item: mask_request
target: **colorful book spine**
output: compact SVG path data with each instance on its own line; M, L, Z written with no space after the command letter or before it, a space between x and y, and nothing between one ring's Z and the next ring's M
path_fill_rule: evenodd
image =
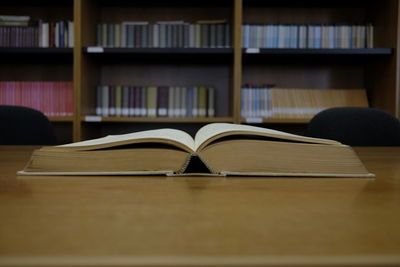
M17 26L5 23L0 24L0 47L40 47L47 48L51 47L62 48L73 47L73 38L74 30L72 21L67 21L63 20L52 22L40 20L37 22L32 22L23 26Z
M368 107L368 101L365 89L310 89L288 88L274 88L269 85L247 85L242 86L241 95L241 116L244 118L264 118L291 119L295 118L310 119L316 114L324 109L341 106L346 107Z
M129 86L122 86L122 96L121 94L122 102L122 106L121 115L125 117L129 116L130 109L129 108L130 94L130 90Z
M273 85L255 85L247 84L242 87L241 94L241 116L247 118L261 118L270 116L270 99L269 92Z
M207 97L207 88L202 86L200 86L198 90L198 116L201 117L205 117L206 115L207 105L206 101Z
M231 47L231 40L230 25L224 20L211 20L209 21L199 21L195 24L191 24L183 21L161 21L151 24L146 21L124 21L118 24L101 23L96 25L96 42L97 46L110 47L135 48L227 48Z
M355 48L374 48L373 42L374 28L373 24L359 25L334 25L312 24L265 24L261 25L257 24L244 24L242 27L242 44L244 48L310 48L314 49L329 48L340 48L344 49Z
M99 85L96 89L96 106L95 111L96 115L103 116L146 117L216 117L216 91L214 87L200 86L191 86L187 87L179 86L142 86L120 85Z
M157 93L157 116L160 117L167 117L168 113L168 92L169 88L166 86L160 86L158 87L157 88L158 92Z
M31 82L25 81L0 81L0 105L9 105L26 106L41 111L47 116L73 116L73 82L64 82L56 81L58 82L40 81ZM100 110L96 109L96 113Z
M153 86L151 86L146 88L147 90L147 116L150 117L156 117L157 115L157 87Z

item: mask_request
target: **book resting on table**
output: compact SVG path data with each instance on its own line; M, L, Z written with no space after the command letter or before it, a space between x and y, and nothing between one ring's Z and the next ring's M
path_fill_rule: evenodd
M34 151L24 170L18 172L19 175L194 175L192 174L223 176L229 175L250 176L340 177L373 177L374 175L368 172L361 161L351 147L332 140L312 138L254 126L223 123L211 123L200 128L194 138L184 131L169 128L137 132L128 134L107 136L102 138L55 146L45 146Z

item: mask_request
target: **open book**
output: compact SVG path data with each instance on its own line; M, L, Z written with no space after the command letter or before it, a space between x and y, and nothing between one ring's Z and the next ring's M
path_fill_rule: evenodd
M109 136L102 138L56 146L47 146L34 151L32 157L23 171L17 173L21 175L152 175L158 174L173 175L197 174L218 175L275 176L313 176L336 177L372 177L351 147L342 144L331 140L311 138L253 126L222 123L212 123L200 128L194 139L188 134L180 130L170 129L151 130L121 135Z

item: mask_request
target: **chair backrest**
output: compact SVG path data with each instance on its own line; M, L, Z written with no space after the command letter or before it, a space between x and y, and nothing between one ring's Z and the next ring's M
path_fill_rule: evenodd
M30 108L18 106L14 106L0 105L0 145L55 145L57 142L55 133L53 128L47 117L41 112Z
M400 146L400 121L396 118L388 113L381 110L369 108L347 107L332 108L322 111L313 117L308 126L306 133L307 136L321 138L332 139L351 146Z

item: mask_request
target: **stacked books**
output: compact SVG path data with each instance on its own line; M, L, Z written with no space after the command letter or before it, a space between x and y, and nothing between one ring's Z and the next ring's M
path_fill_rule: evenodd
M29 107L41 111L48 116L71 116L73 113L73 82L46 82L48 81L31 82L1 81L0 84L0 104L7 105L15 105Z
M231 46L230 25L224 20L208 20L204 21L199 21L195 24L187 23L183 21L161 21L151 24L145 21L125 21L119 24L109 24L105 23L97 25L97 46L107 47L138 48L227 48Z
M242 26L243 38L243 48L293 48L297 49L306 48L316 49L325 48L373 48L373 25L324 25L312 24L308 25L284 24L246 24Z
M284 88L272 88L272 86L253 86L247 85L242 88L241 95L241 116L245 118L265 118L288 119L310 119L319 112L325 109L333 107L368 107L368 102L365 89L306 89Z
M163 117L215 117L215 90L213 87L199 86L186 87L172 86L141 86L119 85L114 86L108 85L99 85L97 88L96 115L103 116Z
M0 26L28 26L30 19L30 17L28 16L23 16L5 15L0 15Z
M73 22L63 20L51 22L40 20L37 22L30 21L30 16L10 16L2 15L0 18L0 47L42 47L46 48L51 47L61 47L59 48L73 47Z

